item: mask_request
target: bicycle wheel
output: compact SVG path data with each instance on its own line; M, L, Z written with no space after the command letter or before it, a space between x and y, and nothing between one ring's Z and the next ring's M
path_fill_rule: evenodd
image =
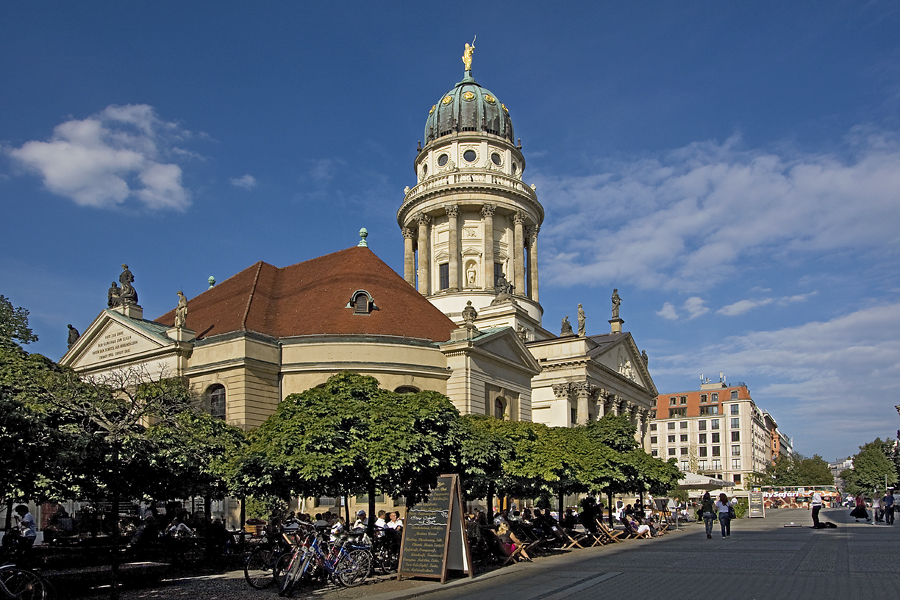
M52 596L51 585L45 579L34 572L10 565L0 568L0 590L6 598L12 598L24 600L46 600Z
M244 567L244 574L247 582L253 589L265 589L275 583L275 562L278 557L272 549L268 548L257 548L251 552L246 561Z
M293 591L299 565L301 561L301 556L294 552L289 552L280 556L276 562L275 573L275 577L278 582L279 592L279 596L289 596Z
M363 583L370 573L372 566L372 554L367 550L357 549L351 551L342 557L338 562L335 569L335 574L340 584L346 587L354 587Z

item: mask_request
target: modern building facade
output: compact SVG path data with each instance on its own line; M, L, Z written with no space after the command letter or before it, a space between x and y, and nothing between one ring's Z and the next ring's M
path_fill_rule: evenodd
M650 447L652 455L665 459L675 458L682 470L699 473L734 482L737 489L746 489L747 478L750 474L764 470L780 452L790 452L790 439L779 431L775 418L755 404L745 383L727 384L723 375L718 382L703 381L699 390L659 394L650 428Z

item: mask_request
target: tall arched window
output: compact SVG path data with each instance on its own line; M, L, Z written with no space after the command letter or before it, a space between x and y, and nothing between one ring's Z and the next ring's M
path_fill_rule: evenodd
M225 387L219 384L215 384L208 388L207 393L209 400L210 409L210 414L212 417L224 420L226 419L226 392Z
M393 390L397 393L405 394L408 393L417 393L421 390L413 386L401 386Z
M495 400L494 405L494 416L499 419L506 419L506 412L507 402L505 398L499 395Z

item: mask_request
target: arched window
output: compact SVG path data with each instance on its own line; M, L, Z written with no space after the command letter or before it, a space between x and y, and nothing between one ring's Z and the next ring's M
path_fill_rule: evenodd
M494 405L494 416L499 419L503 419L506 418L506 412L507 402L505 398L499 395L495 400Z
M374 298L365 290L356 290L351 296L350 300L346 306L346 308L353 308L353 315L367 315L378 308L375 305Z
M418 388L411 386L401 386L393 390L397 393L403 394L410 393L416 393L420 391Z
M209 410L212 417L224 420L226 419L226 391L223 385L217 384L207 388L207 393L209 400Z

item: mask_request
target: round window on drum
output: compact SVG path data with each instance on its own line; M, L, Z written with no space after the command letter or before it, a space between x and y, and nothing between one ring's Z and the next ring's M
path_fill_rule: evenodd
M495 152L491 154L491 160L494 164L498 166L502 164L502 159L499 153Z
M446 165L450 157L446 154L441 154L438 158L437 162L438 166L442 167Z
M469 149L464 152L463 157L466 162L474 162L477 158L477 153L473 150Z

